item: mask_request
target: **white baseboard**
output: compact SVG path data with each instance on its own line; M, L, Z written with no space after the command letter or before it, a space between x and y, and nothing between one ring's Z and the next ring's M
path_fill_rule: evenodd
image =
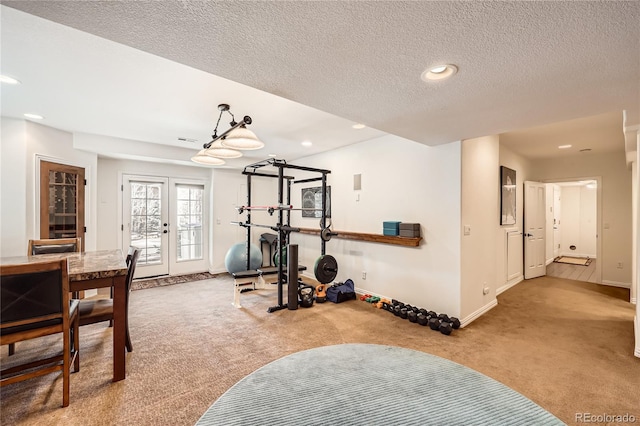
M524 275L520 275L510 280L504 285L496 289L496 296L500 295L500 294L519 283L524 280Z
M635 328L634 326L635 338L635 347L634 356L640 358L640 320L637 315L634 318Z
M461 320L461 327L463 328L496 306L498 303L497 299L493 299L491 302L485 305L476 311Z
M605 285L623 288L631 288L631 283L626 283L614 281L606 280L602 280L602 284Z
M549 264L553 263L553 262L555 258L553 257L551 258L546 260L546 266L550 265Z
M635 297L630 299L630 303L636 305L637 301L637 300Z
M390 297L375 293L369 291L365 289L357 287L355 287L355 292L362 295L365 294L370 294L371 296L375 296L380 298L383 299L392 300L392 298Z

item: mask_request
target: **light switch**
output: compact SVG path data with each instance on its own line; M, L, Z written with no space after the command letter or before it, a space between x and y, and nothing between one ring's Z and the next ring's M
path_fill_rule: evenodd
M465 235L470 235L471 231L471 229L470 225L464 225L464 235L467 236Z
M610 224L608 223L604 223L603 226L604 229L610 229Z

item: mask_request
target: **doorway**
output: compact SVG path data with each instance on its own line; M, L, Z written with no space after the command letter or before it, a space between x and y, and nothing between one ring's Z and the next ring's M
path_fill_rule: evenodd
M581 180L562 181L547 183L547 215L547 235L548 241L546 253L547 275L557 277L597 283L601 282L599 227L599 197L600 187L598 178L586 178Z
M39 173L39 210L40 238L45 239L68 238L80 238L83 252L85 247L85 184L85 168L47 161L40 159L39 164L40 168Z
M208 183L200 180L185 179L153 176L123 175L123 217L123 250L127 250L130 245L141 250L136 270L136 278L194 273L208 271Z

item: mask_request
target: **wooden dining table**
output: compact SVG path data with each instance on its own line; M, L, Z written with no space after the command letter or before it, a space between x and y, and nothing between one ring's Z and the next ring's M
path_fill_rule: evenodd
M69 277L70 292L107 287L113 287L113 307L114 311L113 330L113 383L126 378L125 352L126 332L126 281L127 267L124 256L121 250L101 250L99 251L88 251L80 253L62 253L27 256L1 257L0 261L1 265L33 263L49 260L64 258L68 259Z

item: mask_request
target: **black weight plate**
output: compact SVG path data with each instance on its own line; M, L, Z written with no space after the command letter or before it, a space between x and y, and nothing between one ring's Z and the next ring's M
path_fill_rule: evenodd
M319 282L324 284L332 282L336 278L338 270L337 260L332 255L325 255L319 257L316 261L314 267L314 273L316 278Z

